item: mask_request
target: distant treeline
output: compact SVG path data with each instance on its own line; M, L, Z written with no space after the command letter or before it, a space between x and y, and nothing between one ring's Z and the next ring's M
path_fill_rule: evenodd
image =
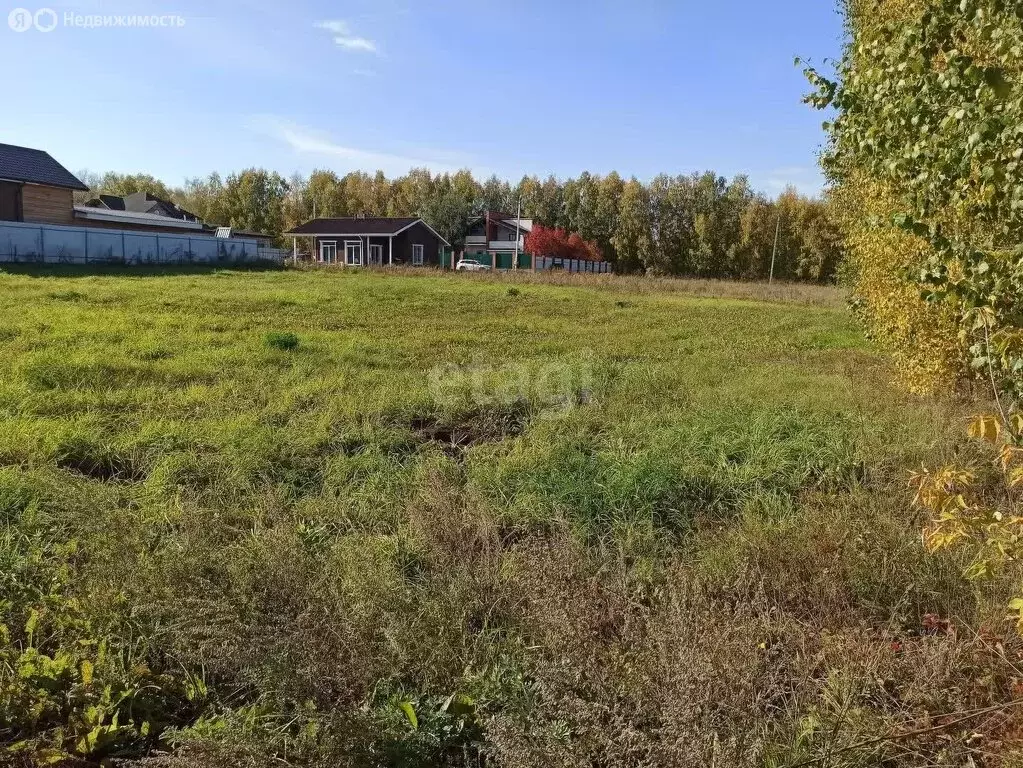
M839 237L824 201L803 196L790 188L774 200L754 190L744 175L730 181L711 172L676 176L660 175L647 184L612 173L602 177L586 173L572 179L525 177L515 186L494 176L480 183L469 171L436 175L418 168L395 180L356 171L343 176L324 170L288 178L264 169L250 169L224 178L214 173L205 178L189 179L182 188L172 188L149 175L82 174L95 193L126 194L140 190L168 198L211 223L265 232L276 236L313 217L337 217L361 214L381 216L421 216L459 249L472 220L486 210L514 213L521 200L523 216L596 242L603 257L613 262L618 271L716 278L760 279L769 275L776 236L778 244L774 275L782 280L831 281L842 256Z

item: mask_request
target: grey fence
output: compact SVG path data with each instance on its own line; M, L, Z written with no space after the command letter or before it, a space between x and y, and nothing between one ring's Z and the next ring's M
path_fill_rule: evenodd
M241 238L218 238L200 235L185 235L87 227L30 224L0 221L0 262L15 263L156 265L249 263L268 260L281 261L283 252L270 249L260 249L257 240Z
M560 270L568 272L603 273L610 273L612 270L610 262L599 261L599 262L548 257L536 257L536 270Z

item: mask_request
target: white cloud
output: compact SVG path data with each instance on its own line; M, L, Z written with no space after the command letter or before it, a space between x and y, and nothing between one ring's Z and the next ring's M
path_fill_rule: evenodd
M365 38L355 37L335 37L336 44L345 49L359 51L363 51L373 53L377 53L377 48L374 42Z
M349 24L341 20L327 20L314 23L315 27L332 33L335 44L346 50L378 54L379 50L375 41L354 34Z
M453 173L469 163L453 164L454 155L448 152L430 151L417 155L396 154L348 146L338 143L325 134L277 117L263 115L249 119L249 128L284 143L300 154L332 159L337 165L339 171L360 170L371 172L382 169L389 177L403 175L413 168L427 168L436 173Z

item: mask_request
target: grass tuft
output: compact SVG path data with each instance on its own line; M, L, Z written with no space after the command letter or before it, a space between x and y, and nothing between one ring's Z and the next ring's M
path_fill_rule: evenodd
M264 337L264 342L268 347L284 351L290 351L296 349L299 345L299 339L296 334L289 332L269 332Z

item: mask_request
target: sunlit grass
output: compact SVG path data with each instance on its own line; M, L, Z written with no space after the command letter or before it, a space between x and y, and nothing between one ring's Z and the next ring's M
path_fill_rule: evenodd
M435 765L440 749L404 732L407 721L387 696L425 697L471 690L491 717L523 717L519 676L543 660L578 628L578 619L537 614L546 597L522 593L523 578L550 571L636 597L637 611L679 587L679 568L710 591L754 608L745 574L794 615L841 627L874 617L974 604L942 561L921 567L906 507L905 470L942 446L954 408L907 397L890 384L888 367L859 333L838 290L526 275L484 276L298 270L83 274L53 272L0 274L0 512L10 534L0 553L22 575L0 600L0 622L12 628L15 650L31 640L20 628L45 603L33 641L56 649L121 649L94 672L129 688L153 686L139 668L208 677L211 692L196 705L168 704L167 725L193 726L201 713L227 732L278 755L280 732L245 730L245 706L265 706L267 722L315 721L324 733L347 734L345 717L371 719L370 736ZM897 542L896 560L875 571L844 552L832 563L830 541L851 536L871 559ZM907 562L921 573L904 590L884 580ZM58 719L18 731L22 739L53 739ZM220 738L198 726L180 738L209 746ZM589 594L553 580L564 604ZM126 750L143 751L156 743L135 734ZM331 746L305 746L331 765ZM607 610L594 595L594 622ZM797 529L829 532L801 538Z

